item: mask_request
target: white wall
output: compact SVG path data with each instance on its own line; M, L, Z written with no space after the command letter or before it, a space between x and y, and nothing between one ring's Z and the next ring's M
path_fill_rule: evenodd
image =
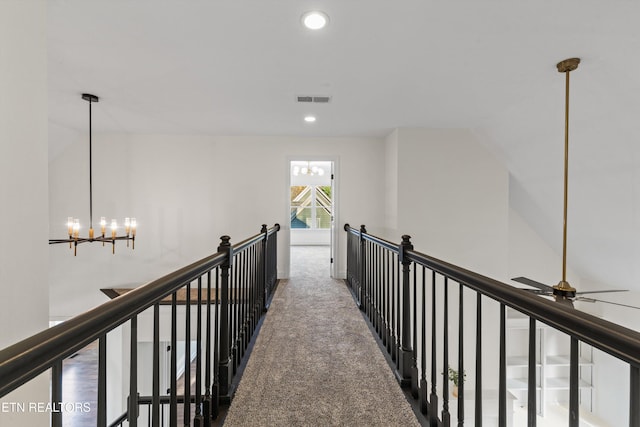
M386 229L395 230L398 228L398 128L391 132L385 140L385 221L384 225ZM352 226L356 227L356 223Z
M2 295L0 299L0 349L48 327L48 291L47 280L48 248L46 240L48 229L47 164L47 94L46 1L7 0L0 2L0 197L2 204L0 216L3 232L0 241L0 283ZM48 379L46 373L28 385L4 398L2 402L49 402ZM46 425L48 421L46 414L15 413L0 413L0 425L23 426Z
M379 224L383 223L383 175L383 141L371 138L215 137L193 136L102 134L94 133L93 157L94 205L94 229L100 216L122 220L126 216L136 216L139 229L135 252L120 243L116 244L116 256L111 255L110 249L94 243L79 246L76 258L66 246L51 247L51 309L53 318L64 318L75 315L107 300L98 290L105 287L134 286L147 282L216 251L220 235L227 234L236 242L258 233L263 222L270 226L278 222L282 227L279 236L279 275L287 278L289 263L289 186L289 159L317 157L337 158L338 204L337 228L350 220ZM79 135L77 140L50 162L50 209L51 237L66 234L66 218L72 215L81 217L81 223L88 223L88 167L87 162L88 138ZM339 233L337 263L340 276L346 271L346 235ZM98 103L94 108L94 114L100 114Z
M508 173L505 167L495 160L468 130L411 129L401 128L395 130L385 141L387 192L385 229L379 231L391 241L400 242L400 234L410 234L416 250L497 279L504 279L507 271L508 225ZM484 389L497 388L498 367L497 362L498 336L498 304L486 299L483 305ZM475 358L473 352L475 341L475 295L468 291L465 295L465 363L467 375L467 387L473 388ZM449 323L451 332L449 362L453 367L457 362L457 309L450 313ZM458 295L457 285L450 287L449 303L452 308L457 305ZM438 299L442 305L443 285L438 285ZM442 373L444 363L438 355L438 370ZM442 312L437 312L438 322L442 322ZM378 231L370 227L369 231L374 234ZM437 336L438 342L442 343L442 336Z
M434 256L498 279L503 278L506 272L508 220L508 172L475 138L468 130L412 129L398 129L398 227L401 232L411 234L414 242L424 251Z

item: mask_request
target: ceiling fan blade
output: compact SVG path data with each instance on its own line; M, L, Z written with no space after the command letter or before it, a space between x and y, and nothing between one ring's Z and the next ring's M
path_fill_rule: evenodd
M547 290L538 289L524 288L517 288L519 289L536 295L551 296L552 294L552 292Z
M512 280L517 282L537 288L541 290L549 292L553 292L553 288L549 286L544 284L525 277L515 277L517 278L512 278Z
M576 295L580 295L598 293L602 293L621 292L626 292L629 290L600 290L596 291L586 291L576 292Z
M580 297L579 297L574 299L574 301L587 302L593 303L598 302L615 305L640 310L640 307L633 306L624 304L607 301L592 298Z

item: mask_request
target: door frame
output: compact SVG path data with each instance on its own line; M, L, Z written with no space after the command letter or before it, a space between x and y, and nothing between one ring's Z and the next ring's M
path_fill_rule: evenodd
M333 176L332 183L332 201L333 219L330 231L330 256L333 262L329 262L330 268L330 278L339 278L339 271L338 262L340 255L340 251L338 235L339 213L339 179L340 175L339 162L339 156L331 155L290 155L286 157L286 181L287 185L285 189L286 193L285 202L286 200L286 221L288 233L286 241L287 245L286 266L286 277L290 277L290 253L291 243L290 210L291 164L292 161L322 161L331 162L331 172Z

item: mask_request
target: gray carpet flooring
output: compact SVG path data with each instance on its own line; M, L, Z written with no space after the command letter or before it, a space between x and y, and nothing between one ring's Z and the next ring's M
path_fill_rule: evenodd
M419 426L418 421L362 317L344 282L329 278L328 248L294 247L292 251L292 271L290 280L280 282L224 423L229 426Z

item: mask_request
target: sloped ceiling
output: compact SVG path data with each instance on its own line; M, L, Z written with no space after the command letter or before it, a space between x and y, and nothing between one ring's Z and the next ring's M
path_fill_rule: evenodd
M48 4L49 82L50 119L52 131L51 152L64 140L55 136L72 130L87 130L87 107L79 93L90 92L102 97L93 120L95 131L146 133L330 136L385 136L395 127L471 128L512 173L513 206L558 251L561 242L564 76L556 72L555 63L570 56L583 59L579 69L571 74L570 263L585 278L609 286L640 289L640 273L636 266L640 250L640 183L638 138L640 131L640 3L628 1L561 0L528 2L490 1L365 0L189 1L147 0L127 1L50 0ZM318 7L330 16L329 26L319 33L304 29L299 21L302 14ZM296 94L329 95L333 101L325 105L295 103ZM302 120L306 113L316 114L318 121L309 125Z

